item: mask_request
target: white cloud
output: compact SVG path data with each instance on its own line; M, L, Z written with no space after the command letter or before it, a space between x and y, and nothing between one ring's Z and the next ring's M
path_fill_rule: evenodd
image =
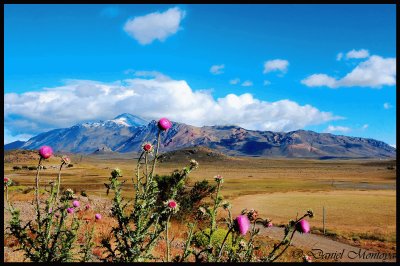
M263 84L264 86L268 86L272 83L270 81L266 80L264 80Z
M343 58L343 53L341 52L337 54L336 60L339 61Z
M286 74L289 63L287 60L277 59L273 59L275 60L270 60L265 62L264 65L264 69L263 74L268 73L274 71L281 71L281 72Z
M173 7L162 13L158 12L148 14L143 16L139 16L128 20L125 24L123 29L132 37L140 43L140 44L145 45L152 43L155 40L163 41L170 36L176 33L180 28L181 30L180 24L182 20L185 16L185 12L178 7Z
M364 124L362 127L363 130L367 129L369 126L368 124Z
M239 83L240 81L240 79L238 78L236 78L229 81L229 83L233 85L235 85Z
M383 104L384 109L388 109L392 108L392 105L391 104L386 102L386 103Z
M351 131L351 129L347 127L341 126L336 126L330 125L326 128L325 132L331 133L334 132L347 132Z
M249 80L244 81L241 85L242 86L246 87L253 86L253 82Z
M69 80L62 86L51 88L45 88L40 91L28 92L20 94L8 93L4 95L4 116L5 126L14 134L36 134L54 128L68 127L83 121L103 120L110 119L125 112L141 116L147 119L157 119L161 117L168 117L172 120L197 126L235 124L248 129L261 130L288 131L303 128L309 125L315 125L342 118L327 112L323 112L310 105L302 105L287 99L271 102L261 100L248 93L240 95L230 94L215 100L210 91L192 90L185 80L169 80L134 78L108 83L86 80Z
M170 80L172 79L168 76L164 74L157 71L135 71L134 74L135 76L140 77L146 77L155 78L157 80Z
M225 69L225 65L223 64L219 65L215 65L211 66L210 70L210 74L211 73L215 75L222 74L223 72L224 67Z
M357 86L362 87L380 88L383 86L389 86L396 85L396 58L383 58L374 54L367 60L360 63L349 73L339 80L325 74L314 74L302 80L301 83L309 87L326 86L330 88L349 87Z
M346 59L358 59L365 58L369 57L369 51L365 49L356 50L354 49L346 53Z
M26 141L32 137L33 137L33 135L27 134L11 134L11 132L6 128L4 128L4 144L7 144L16 141Z
M333 78L325 74L314 74L302 80L301 83L309 87L327 86L328 87L333 88L336 86L336 82L335 78Z

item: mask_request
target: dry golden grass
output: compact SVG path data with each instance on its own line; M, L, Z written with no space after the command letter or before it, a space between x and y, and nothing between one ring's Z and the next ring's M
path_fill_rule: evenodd
M294 192L262 194L238 197L232 201L234 213L239 213L242 208L253 208L259 211L260 216L273 218L273 222L280 224L287 223L289 219L294 219L297 212L300 216L309 208L314 209L315 217L309 221L313 227L322 228L323 226L322 208L325 206L326 213L325 228L331 231L351 237L367 233L385 238L394 242L396 233L396 192L392 190L358 191L340 191L308 192Z
M238 213L243 208L256 208L262 216L272 218L274 223L284 223L311 207L317 216L310 222L314 228L322 228L322 206L326 206L327 218L325 228L348 237L367 235L374 235L390 241L395 240L396 226L395 222L396 200L395 188L396 180L396 170L390 170L388 166L395 165L396 161L338 160L321 161L316 160L252 158L237 158L228 160L206 161L199 160L199 168L190 174L189 185L205 178L213 183L213 177L218 174L224 176L222 195L233 203L234 213ZM71 155L72 168L62 169L62 188L72 188L78 193L85 190L90 197L94 196L105 199L111 199L112 195L106 196L104 183L108 183L111 170L117 167L123 171L122 180L130 180L125 184L124 197L133 197L133 188L131 180L135 173L136 163L135 158L121 159L109 159L91 156ZM10 177L21 186L13 188L10 198L14 201L27 201L32 199L33 192L22 193L26 188L34 185L35 171L24 170L12 171L13 165L36 165L37 161L29 158L25 162L4 162L5 175ZM186 160L177 160L157 164L156 174L169 174L176 169L181 169L190 162ZM96 241L100 241L100 236L109 233L111 227L115 222L112 218L103 216L102 220L96 223ZM43 186L56 179L58 170L50 167L42 171L40 181ZM183 239L187 231L184 225L172 224L171 235L177 235L176 240ZM155 253L162 259L165 253L165 244L160 240ZM59 158L53 158L43 163L47 166L59 165ZM182 250L174 247L171 253L178 254ZM103 250L96 248L94 253L101 255Z
M297 191L329 191L337 188L350 190L356 188L359 184L379 186L395 186L396 176L396 171L387 169L389 165L396 164L392 161L382 161L372 162L364 160L321 161L315 160L287 159L243 158L238 158L230 160L206 161L200 163L199 169L191 173L190 178L191 183L203 179L212 180L215 175L219 174L225 177L224 197L232 198L242 195L276 192ZM103 183L108 183L111 170L117 167L123 171L123 179L131 180L135 173L136 163L135 159L104 159L91 156L83 157L72 155L71 159L74 167L63 169L62 178L62 186L72 188L78 191L84 190L98 196L105 196L105 188ZM35 171L24 170L12 171L13 165L22 165L22 163L4 163L5 174L21 185L33 185ZM173 170L183 168L189 162L180 160L157 164L156 173L161 174L170 174ZM41 172L41 183L44 185L51 181L56 179L58 170L49 168ZM49 166L58 164L58 159L54 158L43 164ZM25 164L32 165L38 162L32 161Z

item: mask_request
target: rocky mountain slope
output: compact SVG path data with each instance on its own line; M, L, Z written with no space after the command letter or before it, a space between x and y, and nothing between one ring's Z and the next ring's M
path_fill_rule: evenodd
M161 147L163 151L172 151L184 148L200 146L211 148L228 155L282 157L338 158L396 158L396 149L383 142L372 139L345 136L302 130L287 132L278 132L249 130L236 126L211 126L197 127L181 123L173 122L173 126L167 132L163 132ZM78 124L69 128L57 129L37 135L21 145L21 143L4 145L6 150L10 147L24 149L36 149L43 145L52 146L54 150L78 153L90 153L102 151L113 152L139 152L144 141L155 143L158 130L156 121L148 122L138 117L128 114L123 114L111 120Z

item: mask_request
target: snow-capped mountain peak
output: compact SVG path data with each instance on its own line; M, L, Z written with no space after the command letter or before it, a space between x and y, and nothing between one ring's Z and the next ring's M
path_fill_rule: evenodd
M79 125L84 127L86 128L107 127L137 127L144 126L148 124L148 121L145 120L139 117L126 113L119 115L113 119L111 120L92 122L87 122L79 124Z
M148 121L145 120L139 117L126 113L119 115L112 120L109 120L116 123L117 124L125 126L134 127L138 127L143 126L148 124Z
M124 117L119 117L121 118L111 120L109 121L115 122L117 124L125 126L132 126L126 121L128 120Z

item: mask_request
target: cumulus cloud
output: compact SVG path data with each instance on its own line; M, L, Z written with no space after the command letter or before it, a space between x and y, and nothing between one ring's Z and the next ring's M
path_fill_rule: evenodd
M229 81L229 83L233 85L235 85L239 83L240 81L240 79L238 78L236 78Z
M289 63L287 60L279 59L273 59L275 60L270 60L265 62L264 65L264 69L263 74L268 73L274 71L279 71L286 74Z
M347 87L352 87L356 86L363 87L380 88L383 86L389 86L396 85L396 58L385 58L375 55L373 55L366 60L360 63L349 73L339 79L323 74L314 74L302 80L301 83L307 86L311 87L326 86L330 88Z
M301 83L309 87L327 86L328 87L332 88L336 87L336 79L325 74L314 74L302 80Z
M132 78L109 83L87 80L69 80L62 86L50 88L45 88L40 91L28 92L22 94L8 93L4 95L4 117L5 125L12 134L18 133L35 134L54 128L69 127L77 123L88 121L107 120L125 112L137 115L147 119L157 119L161 117L168 117L172 120L198 126L235 124L248 129L259 130L288 131L303 128L309 125L316 125L341 118L329 112L324 112L308 104L302 105L287 99L271 102L261 100L248 93L239 95L231 94L215 99L210 91L198 90L193 90L185 80ZM17 124L21 121L28 121L32 124L23 123Z
M386 102L386 103L383 104L384 109L388 109L392 108L392 105L391 104Z
M341 126L337 126L329 125L325 130L325 132L329 133L338 132L345 132L343 133L351 131L351 129L347 127Z
M341 52L337 54L336 60L339 61L343 58L343 53Z
M248 87L253 86L253 82L249 80L244 81L241 85L241 86Z
M215 75L222 74L223 72L224 67L225 69L225 65L223 64L219 65L215 65L211 66L210 70L210 74L211 73Z
M369 57L369 51L365 49L356 50L354 49L346 53L346 58L349 59L358 59L365 58Z
M368 124L364 124L362 127L363 130L367 129L369 126Z
M163 41L181 29L180 24L185 16L185 11L180 9L179 7L175 7L169 9L162 13L158 12L152 13L142 16L134 17L133 19L129 19L125 24L123 29L133 38L143 45L146 45L151 43L155 40Z

